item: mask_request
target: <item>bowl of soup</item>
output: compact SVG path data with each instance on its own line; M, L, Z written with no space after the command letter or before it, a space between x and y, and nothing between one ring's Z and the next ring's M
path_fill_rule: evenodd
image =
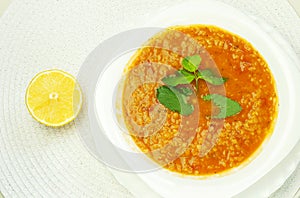
M135 143L145 154L165 168L174 172L187 175L204 176L218 174L239 166L249 160L259 149L263 143L273 132L278 112L278 95L275 80L267 63L259 52L246 40L230 32L215 26L193 25L169 27L164 31L154 36L140 49L135 53L125 69L122 99L122 107L124 122ZM189 64L193 64L193 58L200 60L193 65L195 70L189 71L184 68ZM186 113L184 107L188 105L194 109ZM204 99L205 96L214 96L212 102ZM178 103L180 97L187 101L182 104ZM189 94L180 92L189 90ZM171 106L179 104L178 108ZM237 108L238 112L232 112Z
M159 13L144 27L123 32L105 41L91 53L84 64L79 80L88 99L86 105L88 120L88 133L84 130L82 136L91 151L99 160L111 167L122 171L136 173L138 178L129 181L144 184L154 191L165 197L200 196L232 196L246 189L265 175L286 157L300 139L296 117L299 107L297 101L300 97L296 90L300 74L297 61L286 49L291 49L281 43L272 36L274 30L262 27L257 22L231 7L212 1L184 3ZM139 191L131 186L133 192Z

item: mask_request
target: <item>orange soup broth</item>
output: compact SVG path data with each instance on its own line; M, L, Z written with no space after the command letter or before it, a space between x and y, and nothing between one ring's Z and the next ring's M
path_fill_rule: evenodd
M174 160L161 163L168 170L186 175L202 176L222 173L246 162L260 147L266 138L272 133L278 110L278 100L274 78L265 60L253 46L243 38L215 26L197 25L190 26L177 26L169 28L165 31L173 32L168 37L161 34L155 36L133 56L126 69L127 75L125 82L125 88L130 83L135 83L130 81L131 70L141 64L151 62L166 64L177 70L182 68L181 62L184 57L177 52L185 50L183 46L175 37L178 32L195 40L202 50L198 51L202 58L199 69L209 68L228 79L222 86L213 86L200 79L197 96L200 115L193 139L182 154ZM159 103L156 97L156 89L163 84L155 82L143 85L138 87L131 96L133 103L123 103L124 119L129 132L133 128L128 120L132 120L141 127L152 122L149 113L151 106ZM165 108L167 118L161 129L152 135L144 137L138 137L132 134L132 138L137 146L152 159L158 163L168 158L168 154L163 153L158 157L153 155L152 151L167 145L178 133L182 119L182 115ZM199 155L204 138L212 136L210 125L218 125L218 120L210 116L219 112L211 101L204 101L201 97L212 92L224 94L241 105L242 110L239 114L226 118L222 124L220 132L214 135L218 136L215 144L209 152L204 156ZM176 48L167 43L178 42ZM152 43L159 43L162 47L158 47Z

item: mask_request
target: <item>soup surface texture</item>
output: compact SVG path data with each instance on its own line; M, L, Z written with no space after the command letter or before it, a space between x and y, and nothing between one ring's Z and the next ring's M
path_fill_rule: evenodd
M256 49L247 41L239 36L217 27L206 25L190 25L188 26L176 26L168 28L154 36L137 51L129 62L124 72L125 76L122 100L122 108L125 124L132 138L139 149L158 164L171 171L186 175L201 176L218 174L231 169L245 163L258 152L262 144L272 132L276 121L278 108L278 98L274 79L266 62ZM199 80L197 84L193 82L189 85L194 88L193 95L188 97L188 101L195 106L194 111L191 115L182 115L163 106L157 98L157 89L165 83L161 80L166 76L171 75L178 70L182 69L182 61L185 57L199 54L202 60L198 69L209 69L220 76L227 79L223 85L213 85L203 80ZM203 100L203 96L214 93L223 95L239 103L242 109L238 114L219 119L213 117L221 110L213 102Z

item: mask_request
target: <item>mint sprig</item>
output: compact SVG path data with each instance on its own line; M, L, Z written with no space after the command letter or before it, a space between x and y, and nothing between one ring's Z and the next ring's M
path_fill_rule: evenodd
M225 83L227 79L228 78L218 77L209 69L202 70L198 69L199 66L202 60L200 56L199 55L195 55L193 56L189 56L183 59L182 63L183 69L182 69L178 71L173 75L168 76L163 78L162 81L166 84L170 86L176 86L182 84L189 84L195 80L196 86L196 90L198 87L198 81L201 79L213 85L220 85Z
M184 58L182 62L183 70L178 71L184 75L184 76L194 76L193 80L191 81L195 80L196 85L196 89L198 89L198 82L200 79L204 80L209 83L213 85L221 85L225 83L227 79L228 78L219 77L217 76L209 69L202 70L198 69L198 68L201 63L202 59L199 55L195 55L193 56L189 56ZM191 77L189 78L192 79Z
M187 97L193 94L193 90L187 87L182 87L182 85L190 84L195 80L195 89L198 94L198 81L203 80L213 85L220 85L224 84L227 80L227 78L216 76L210 69L200 70L199 65L201 64L202 58L198 55L194 55L185 57L182 61L183 68L172 75L164 77L162 80L166 85L161 86L157 90L157 98L161 104L162 104L170 110L178 112L183 115L190 115L194 110L194 105L187 103ZM218 115L213 116L213 118L224 118L238 114L242 109L240 105L235 101L231 99L221 95L215 94L210 94L203 97L203 100L211 100L221 109Z

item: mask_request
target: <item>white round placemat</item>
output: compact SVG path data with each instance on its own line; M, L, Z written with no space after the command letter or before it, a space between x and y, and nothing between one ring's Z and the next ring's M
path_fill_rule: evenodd
M149 17L159 9L170 6L182 0L154 0L150 1L130 0L125 1L95 0L45 0L41 1L33 0L15 0L0 19L0 190L5 197L133 197L122 185L121 186L105 167L90 155L78 137L74 122L60 129L52 129L41 125L31 118L26 108L24 101L25 90L30 80L37 72L51 68L57 68L62 69L76 76L79 68L89 53L103 40L121 31L135 27L143 19ZM286 0L247 0L243 1L235 0L223 0L229 4L262 19L273 26L292 45L299 58L300 54L300 20ZM279 190L271 196L275 197L292 197L299 187L299 165L294 173Z

